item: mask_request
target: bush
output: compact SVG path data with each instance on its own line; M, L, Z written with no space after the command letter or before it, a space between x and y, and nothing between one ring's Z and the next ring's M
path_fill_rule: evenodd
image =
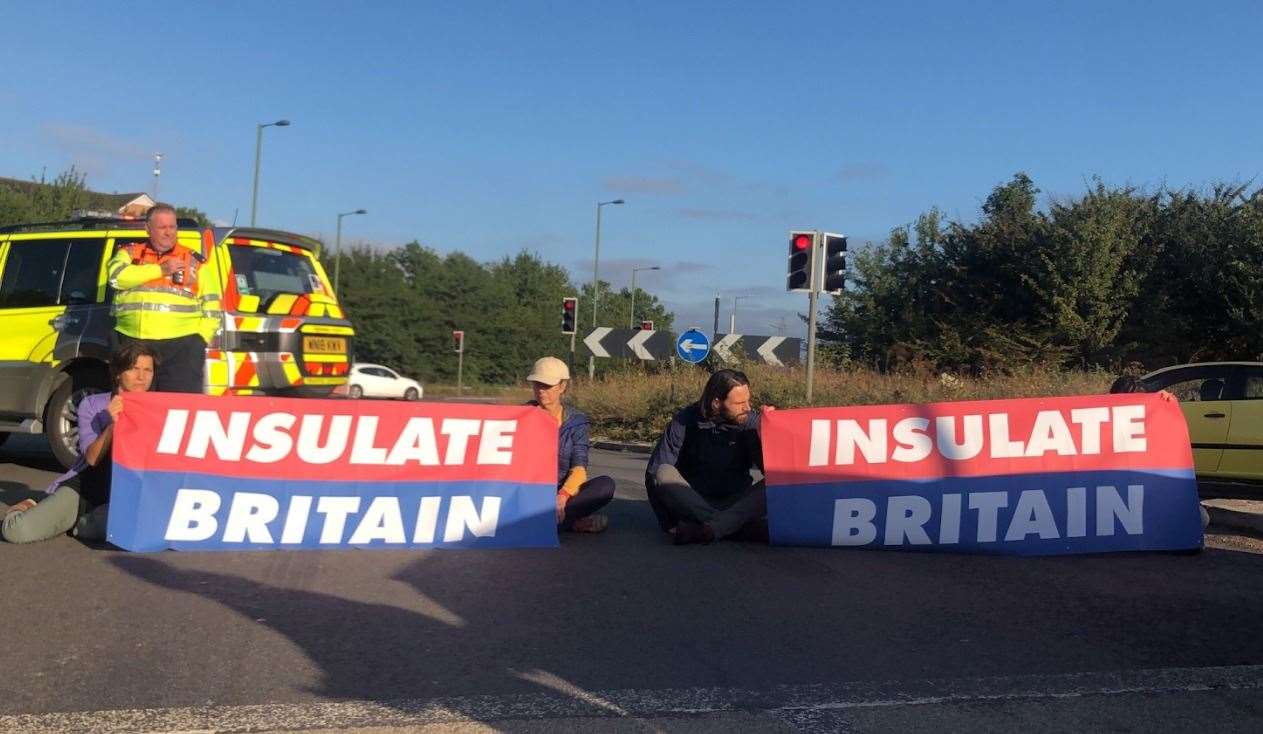
M866 370L817 369L813 396L815 407L938 402L1105 393L1114 375L1101 371L1062 371L1045 368L1033 368L980 378L927 371L887 374ZM698 398L709 374L703 369L685 367L653 374L631 371L612 374L591 383L585 381L575 385L570 397L579 408L587 413L593 422L593 435L607 440L655 442L675 411ZM743 368L752 383L754 404L785 408L806 407L805 370L750 366Z

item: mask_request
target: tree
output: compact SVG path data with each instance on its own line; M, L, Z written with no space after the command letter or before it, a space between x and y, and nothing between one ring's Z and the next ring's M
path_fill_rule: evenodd
M23 223L63 221L69 219L73 211L86 205L88 194L85 183L86 177L72 166L51 181L33 178L29 184L0 184L0 226Z

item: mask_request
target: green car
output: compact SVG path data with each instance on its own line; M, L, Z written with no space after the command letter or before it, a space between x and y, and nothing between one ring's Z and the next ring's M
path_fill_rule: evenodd
M1263 362L1216 362L1179 365L1154 371L1141 378L1148 391L1167 390L1175 395L1185 416L1192 446L1196 474L1202 478L1229 481L1263 481Z

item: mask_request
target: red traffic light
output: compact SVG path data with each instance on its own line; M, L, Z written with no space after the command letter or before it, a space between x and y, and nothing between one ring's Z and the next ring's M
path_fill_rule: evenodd
M799 251L803 251L807 250L811 247L813 239L810 235L804 234L800 234L794 237L793 244L794 248Z
M575 309L576 303L573 299L565 299L563 302L563 308L568 311L572 311Z

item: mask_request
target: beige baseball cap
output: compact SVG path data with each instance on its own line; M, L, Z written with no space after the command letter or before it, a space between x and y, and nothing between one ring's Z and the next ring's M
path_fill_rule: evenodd
M534 364L532 371L526 380L552 386L563 380L570 380L569 370L565 362L555 357L550 357L539 358Z

